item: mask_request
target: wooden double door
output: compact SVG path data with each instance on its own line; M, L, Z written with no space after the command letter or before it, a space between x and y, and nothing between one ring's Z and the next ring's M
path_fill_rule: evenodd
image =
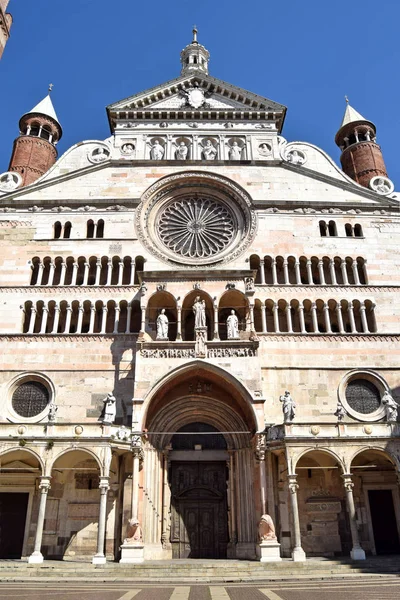
M172 462L171 473L171 498L172 504L171 539L173 558L226 558L228 538L227 513L227 473L225 462Z

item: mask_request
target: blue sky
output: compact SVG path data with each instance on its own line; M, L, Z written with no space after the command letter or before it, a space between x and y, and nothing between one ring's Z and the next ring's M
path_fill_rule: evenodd
M61 154L73 144L84 139L103 139L110 135L105 110L106 105L178 76L180 72L179 52L191 39L192 25L197 23L200 40L211 53L210 74L286 105L288 109L283 135L289 140L303 140L318 145L338 162L340 152L333 142L345 108L344 94L348 95L351 104L365 117L376 124L389 176L399 189L400 185L400 166L397 155L400 132L399 32L400 4L394 0L334 0L289 0L285 2L222 0L179 0L140 2L133 0L10 0L8 9L14 16L12 35L0 63L1 86L0 103L0 172L7 170L13 140L17 136L19 118L45 96L50 82L54 84L53 101L65 133L58 147Z

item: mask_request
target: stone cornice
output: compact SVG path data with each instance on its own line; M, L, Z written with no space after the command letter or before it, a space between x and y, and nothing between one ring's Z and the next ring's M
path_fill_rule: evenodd
M324 333L309 333L305 334L299 333L287 333L283 332L279 334L273 333L261 333L257 332L257 335L260 340L267 341L278 342L282 341L287 342L292 342L296 341L303 342L311 341L314 343L318 340L329 342L333 341L346 342L374 341L385 342L400 342L400 333L374 333L340 334L334 333L330 334Z

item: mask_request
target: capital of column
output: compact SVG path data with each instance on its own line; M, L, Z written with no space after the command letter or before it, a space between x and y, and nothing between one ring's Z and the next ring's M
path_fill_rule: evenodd
M46 493L50 490L51 486L51 477L49 476L41 476L40 478L39 489L43 492L41 493Z
M350 492L353 490L354 486L354 484L352 480L353 475L349 473L342 474L341 476L343 480L344 488L345 486L346 491Z
M102 476L100 477L99 486L100 492L103 494L107 492L109 489L109 477Z
M261 433L257 434L256 435L256 445L255 454L257 461L262 462L266 461L265 460L266 454L266 449L265 434Z
M292 494L296 494L299 487L298 483L297 482L297 475L295 474L290 474L292 475L288 475L288 484L289 490Z
M341 311L342 307L341 303L339 300L336 305L336 306L335 310L337 311Z

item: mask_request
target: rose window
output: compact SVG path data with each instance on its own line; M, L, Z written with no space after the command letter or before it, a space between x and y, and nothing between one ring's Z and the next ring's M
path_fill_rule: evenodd
M21 384L17 387L12 396L12 406L15 412L20 416L28 418L39 415L47 406L49 402L49 393L46 387L42 383L35 381L30 381Z
M173 252L187 258L196 259L211 257L224 251L231 243L235 235L235 217L226 206L212 199L199 197L195 197L175 201L167 206L158 217L158 230L160 239L167 248Z

